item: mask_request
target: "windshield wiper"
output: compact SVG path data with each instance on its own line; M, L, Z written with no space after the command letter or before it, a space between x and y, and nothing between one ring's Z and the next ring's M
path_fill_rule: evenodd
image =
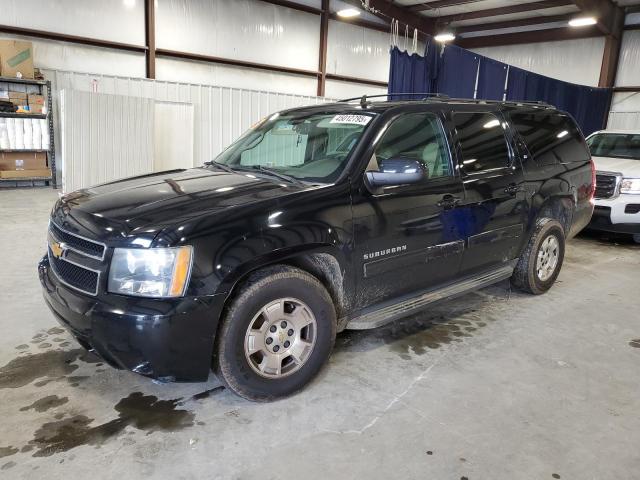
M236 173L232 168L224 164L217 162L213 160L211 161L204 162L205 167L206 166L212 166L220 169L229 173Z
M276 177L289 182L296 184L300 186L306 185L301 181L295 177L268 168L261 165L252 165L247 168L260 171L261 173L270 174Z

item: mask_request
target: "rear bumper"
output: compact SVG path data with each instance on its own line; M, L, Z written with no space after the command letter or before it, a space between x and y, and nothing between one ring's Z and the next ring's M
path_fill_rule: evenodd
M109 294L93 297L81 294L63 285L51 271L46 255L38 266L39 275L43 290L44 299L56 318L78 341L85 348L92 351L114 367L133 371L145 376L165 381L206 381L210 371L215 334L224 301L224 295L163 300L138 298Z

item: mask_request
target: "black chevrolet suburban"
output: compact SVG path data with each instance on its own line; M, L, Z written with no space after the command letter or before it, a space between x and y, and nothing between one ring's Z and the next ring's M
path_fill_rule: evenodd
M589 151L573 118L545 104L458 100L435 97L420 100L380 101L365 97L361 99L287 110L262 120L212 161L199 168L155 173L83 189L63 196L52 210L48 233L48 251L38 266L46 304L80 344L112 365L163 381L204 381L212 368L227 387L247 399L266 401L291 394L306 385L328 360L336 335L343 329L370 329L423 309L433 302L507 279L526 292L542 294L552 286L561 269L566 241L588 223L593 212L594 173Z

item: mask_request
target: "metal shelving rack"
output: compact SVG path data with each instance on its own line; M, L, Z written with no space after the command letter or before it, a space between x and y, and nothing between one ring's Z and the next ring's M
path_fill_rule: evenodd
M0 117L7 118L38 119L47 119L49 131L49 149L6 149L0 150L0 152L36 152L47 153L47 165L51 171L51 176L47 177L28 177L4 179L0 178L0 183L16 186L36 186L49 185L57 189L56 173L53 113L52 109L53 105L51 86L51 82L46 80L23 79L7 77L0 77L0 83L24 84L29 85L36 85L40 86L40 94L43 94L43 87L46 91L47 114L22 114L16 113L0 112Z

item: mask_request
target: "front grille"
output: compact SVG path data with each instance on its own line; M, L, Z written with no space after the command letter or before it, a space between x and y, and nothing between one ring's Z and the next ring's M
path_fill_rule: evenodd
M62 258L56 258L52 253L50 247L48 250L49 261L56 276L64 283L73 288L92 295L96 295L97 293L99 278L99 273L95 271L85 268L70 262Z
M98 243L77 235L67 232L51 222L50 225L50 230L55 238L59 241L64 242L67 248L90 257L102 260L104 258L105 248L104 244Z
M613 174L596 173L596 181L595 198L602 199L611 198L616 196L619 181L619 177Z

